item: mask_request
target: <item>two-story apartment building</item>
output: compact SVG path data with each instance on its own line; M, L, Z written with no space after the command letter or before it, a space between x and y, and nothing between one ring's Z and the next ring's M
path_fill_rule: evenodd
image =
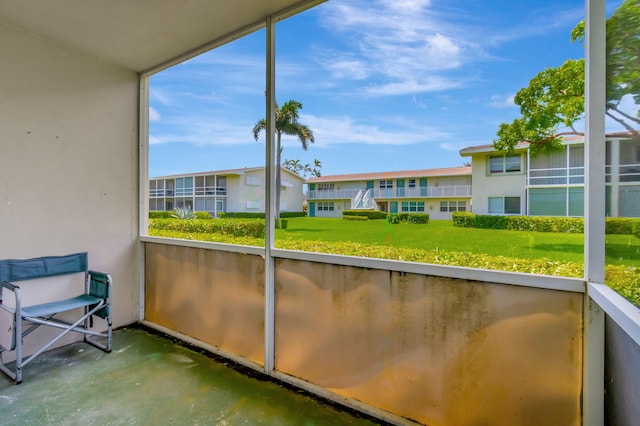
M513 153L507 154L495 150L492 145L487 145L468 147L460 151L462 157L471 157L473 186L473 200L474 212L484 214L542 215L555 216L584 216L584 138L565 138L563 150L548 154L531 155L527 143L518 144ZM606 141L606 215L613 217L640 217L640 141L624 135L615 137L608 137Z
M450 219L453 211L471 211L471 167L455 167L448 168L337 175L324 176L308 180L308 214L312 217L340 217L343 210L360 209L374 209L392 213L411 212L429 213L433 219Z
M221 212L265 212L265 167L248 168L213 171L155 177L149 179L149 211L156 211L172 210L177 207L188 207L194 211L207 212L216 217ZM281 196L280 205L281 211L302 211L304 199L302 187L304 182L303 177L282 168Z

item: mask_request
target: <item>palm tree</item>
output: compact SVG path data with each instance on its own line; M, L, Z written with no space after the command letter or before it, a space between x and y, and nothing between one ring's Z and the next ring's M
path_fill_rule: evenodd
M276 198L275 217L279 220L280 212L281 178L281 152L282 154L281 139L283 134L297 137L301 143L303 149L307 150L310 143L314 143L314 136L312 130L307 126L298 122L299 116L298 111L303 108L301 103L293 100L288 100L280 108L276 102L275 107L275 131L277 144L276 149L277 156L275 164L277 164L276 171ZM266 119L260 119L254 126L252 131L255 140L258 141L260 132L266 129Z

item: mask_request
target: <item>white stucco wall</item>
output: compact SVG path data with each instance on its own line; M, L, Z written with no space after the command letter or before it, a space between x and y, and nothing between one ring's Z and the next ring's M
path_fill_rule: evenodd
M261 170L250 170L241 175L233 175L227 176L227 212L265 212L265 172L262 168ZM296 177L283 170L281 179L283 183L292 184L281 192L281 211L296 212L301 212L304 199L304 195L302 189L302 179Z
M472 167L472 179L473 185L472 192L472 211L477 214L488 214L488 201L489 197L521 197L521 214L526 214L525 202L526 196L526 164L525 157L522 155L522 172L496 175L490 175L488 171L488 155L480 154L473 156Z
M138 284L138 75L132 72L65 49L46 40L0 25L0 50L4 58L0 63L0 196L0 258L26 258L49 255L60 255L84 251L89 253L90 268L110 272L114 280L113 316L116 327L138 320L139 289ZM55 285L43 285L38 288L37 297L54 297L67 290ZM30 298L26 282L22 287Z

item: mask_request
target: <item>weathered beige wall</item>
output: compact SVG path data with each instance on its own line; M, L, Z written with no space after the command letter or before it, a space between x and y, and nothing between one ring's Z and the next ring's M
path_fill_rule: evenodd
M65 48L55 43L0 25L0 77L0 258L21 258L89 251L90 268L111 272L114 279L114 322L116 326L131 323L137 319L139 298L136 248L138 235L138 77L136 73ZM40 287L38 297L50 292L54 298L62 290L54 285Z
M276 369L346 396L428 425L554 425L563 426L580 424L582 301L582 295L567 292L484 283L299 261L276 259Z
M146 243L146 266L145 319L202 341L260 364L264 363L263 351L264 343L264 260L259 256L194 248Z

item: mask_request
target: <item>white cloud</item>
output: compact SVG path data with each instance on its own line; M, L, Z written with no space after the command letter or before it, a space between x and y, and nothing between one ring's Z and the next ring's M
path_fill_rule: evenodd
M172 105L174 102L172 97L163 90L153 86L150 90L149 96L151 101L154 101L167 106Z
M385 123L373 124L359 122L349 116L331 117L321 117L307 114L301 116L301 121L313 129L315 140L314 146L325 147L336 144L393 145L404 145L438 141L451 135L438 129L423 126L419 127L400 118L385 117ZM288 137L285 146L299 145L299 141Z
M361 80L368 77L368 73L366 68L366 64L362 61L353 59L339 59L337 60L329 60L325 65L331 72L333 77L340 79L346 78L356 80Z
M337 0L329 7L323 8L321 16L325 26L345 35L346 42L352 44L353 51L347 59L342 52L326 52L327 59L322 64L332 72L333 78L357 80L371 79L366 93L379 96L429 92L463 86L475 77L471 75L444 76L445 71L457 70L459 75L464 65L485 56L482 47L471 38L463 38L457 26L438 16L430 9L431 1L425 0L398 1L394 0L363 1L353 0Z
M464 141L450 142L444 142L439 144L439 147L444 150L458 153L461 149L472 146L478 146L491 143L485 140L481 141L474 141L462 140ZM471 161L468 159L463 159L463 161Z
M512 93L504 95L495 95L491 96L491 99L488 105L497 108L503 108L516 106L514 100L515 94Z
M154 129L149 138L150 144L171 143L186 143L200 146L205 145L239 145L256 143L252 136L251 131L254 123L244 123L240 121L231 122L222 117L218 118L206 116L202 116L188 115L188 116L165 118L162 123L166 126L170 126L171 131L163 131L162 128Z
M149 121L155 122L160 120L161 116L157 110L152 107L149 107Z
M443 77L434 76L426 78L424 81L418 81L408 80L376 86L372 86L366 89L367 93L375 95L399 95L419 93L441 91L454 88L461 87L461 82Z

